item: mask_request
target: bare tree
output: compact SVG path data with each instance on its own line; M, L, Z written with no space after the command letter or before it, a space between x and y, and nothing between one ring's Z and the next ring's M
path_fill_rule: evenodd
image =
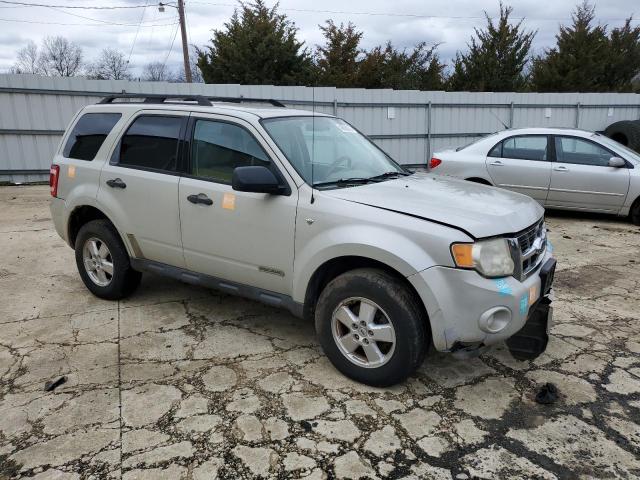
M43 40L41 56L45 75L69 77L79 74L83 66L82 57L83 56L81 47L65 38L60 36L54 37L47 37Z
M95 79L102 79L123 80L132 78L129 72L129 65L123 53L115 49L107 47L108 48L103 49L97 61L89 66L88 71L88 77Z
M203 80L202 73L198 65L198 54L197 47L191 45L189 56L192 75L192 83L204 83L204 78ZM183 68L179 68L176 72L175 76L172 81L179 83L186 83L186 78L185 73Z
M31 41L17 52L17 60L11 69L11 73L24 74L43 74L42 59L38 47L35 42Z
M151 62L145 65L142 76L142 80L147 81L173 81L173 75L169 68L168 69L163 62L157 61L155 62Z

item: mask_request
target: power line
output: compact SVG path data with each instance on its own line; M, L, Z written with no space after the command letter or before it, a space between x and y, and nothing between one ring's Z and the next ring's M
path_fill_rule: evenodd
M446 19L459 20L470 19L474 20L479 19L486 19L485 15L463 16L435 15L412 13L382 12L364 11L351 11L331 10L309 9L278 7L278 10L306 13L338 14L343 15L379 16L394 17L416 18L433 19ZM515 20L550 21L572 20L570 17L537 17L509 17ZM195 4L237 8L239 4L213 2L193 0L189 4ZM625 21L627 17L623 18L603 18L600 20L609 21ZM499 18L498 16L488 16L493 19ZM630 12L629 16L635 15Z
M73 26L95 26L100 24L78 23L73 23L51 22L37 21L14 19L0 18L0 21L4 22L33 24L50 25ZM176 24L174 23L165 23L167 24L145 25L140 25L143 27L152 27L171 26ZM137 24L111 23L107 25L114 26L137 26Z
M84 9L105 10L126 9L130 9L147 8L143 5L119 6L77 6L63 5L41 4L20 2L4 0L0 0L0 3L13 5L27 7L46 7L53 8L76 9Z
M118 22L108 21L90 17L88 17L69 12L64 11L57 8L51 7L46 7L54 11L79 18L101 23L111 25L137 26L134 24L126 24ZM161 26L154 23L155 17L148 26L154 27L155 26Z
M127 60L127 66L129 63L132 55L138 36L144 17L148 3L149 0L146 0L145 4L145 8L142 10L142 14L138 23L138 24L134 38Z

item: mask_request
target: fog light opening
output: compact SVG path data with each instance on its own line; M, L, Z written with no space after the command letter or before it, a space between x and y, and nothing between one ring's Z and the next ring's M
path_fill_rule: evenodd
M495 307L488 310L482 314L478 322L480 329L488 333L497 333L504 329L511 321L511 311L505 307Z

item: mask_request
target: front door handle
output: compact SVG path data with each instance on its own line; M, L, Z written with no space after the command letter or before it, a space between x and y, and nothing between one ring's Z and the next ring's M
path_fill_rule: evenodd
M110 179L106 181L106 183L109 187L114 188L126 189L126 183L124 182L119 178L114 178L116 179Z
M203 193L200 193L196 195L195 194L189 195L187 198L188 201L194 204L201 204L209 206L213 204L213 202L207 195Z
M504 166L504 165L501 161L497 160L492 162L491 161L490 165L495 166Z
M565 166L556 166L555 168L554 166L554 171L565 172L569 171L569 169Z

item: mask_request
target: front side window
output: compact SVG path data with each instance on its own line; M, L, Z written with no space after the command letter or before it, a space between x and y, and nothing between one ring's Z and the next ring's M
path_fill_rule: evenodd
M94 159L97 153L107 136L121 117L121 113L87 113L82 116L75 125L67 141L63 150L63 157L90 161Z
M590 141L574 137L556 137L555 142L557 162L595 166L608 166L610 158L614 155L604 148Z
M293 166L308 184L330 187L334 184L351 185L351 183L366 183L409 174L392 160L368 139L343 120L330 117L310 117L302 116L266 119L261 122L266 130Z
M177 170L178 146L183 119L179 117L169 117L154 115L144 115L137 118L131 125L121 140L118 163L123 166L137 168L159 170L173 172Z
M547 136L539 135L527 135L525 136L516 136L505 139L502 146L502 157L505 158L540 161L547 161Z
M246 130L240 126L224 122L204 120L196 120L191 149L191 174L200 178L210 179L217 182L230 184L232 179L233 171L236 167L251 166L270 166L269 158L253 136Z

